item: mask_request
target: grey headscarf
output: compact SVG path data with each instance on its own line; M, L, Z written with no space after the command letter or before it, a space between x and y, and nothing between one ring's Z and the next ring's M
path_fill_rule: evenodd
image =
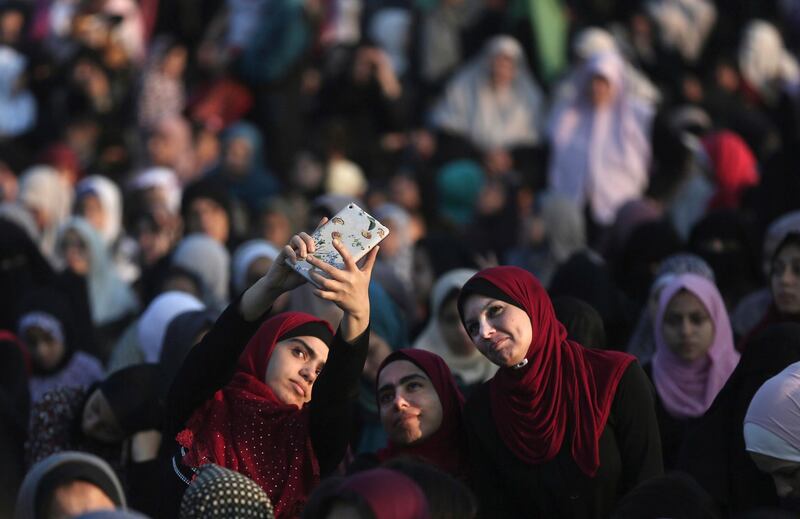
M196 233L183 238L173 254L172 265L181 267L194 274L201 279L203 285L202 289L203 293L202 298L207 307L218 310L224 309L228 302L230 270L230 255L225 247L209 236L201 233Z
M50 456L36 463L30 470L23 481L17 500L15 515L15 519L38 519L44 516L43 512L40 508L46 503L45 494L55 489L59 484L77 480L86 481L98 486L109 498L116 507L124 509L126 505L125 495L121 484L111 467L99 457L88 453L73 451L64 451Z
M273 507L267 494L258 484L241 474L214 464L207 464L199 469L199 474L185 492L181 502L179 518L184 519L221 519L225 518L248 519L274 519Z
M648 301L656 300L661 290L674 276L687 273L696 274L715 283L715 276L713 270L703 259L696 255L688 253L679 253L670 256L662 261L651 286ZM655 346L652 315L649 307L645 307L642 311L640 318L628 344L627 351L637 357L642 364L648 362L655 352Z

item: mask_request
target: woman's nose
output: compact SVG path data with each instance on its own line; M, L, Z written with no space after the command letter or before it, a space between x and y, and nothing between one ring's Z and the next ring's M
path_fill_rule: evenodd
M403 395L402 395L398 393L395 396L393 404L396 409L403 409L409 406L408 402Z

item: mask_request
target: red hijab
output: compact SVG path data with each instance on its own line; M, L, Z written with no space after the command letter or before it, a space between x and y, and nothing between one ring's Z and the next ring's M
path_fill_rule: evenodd
M539 464L553 459L561 449L568 429L572 430L571 445L572 458L586 475L594 476L600 464L598 442L607 421L618 385L623 373L634 357L625 353L588 349L568 339L565 328L556 318L549 296L535 277L521 268L503 266L486 269L473 276L464 286L459 301L459 309L463 320L463 304L470 295L479 294L503 300L523 309L531 319L533 340L526 355L527 364L520 369L501 368L489 382L492 415L499 434L506 446L522 461L532 464Z
M717 187L717 192L709 202L709 209L735 209L739 207L741 195L746 189L759 183L759 175L757 169L757 162L752 152L743 139L733 132L725 130L703 137L702 143L713 165Z
M301 409L281 402L264 381L269 360L277 342L297 327L312 322L322 323L330 330L329 324L310 315L298 312L289 312L277 315L264 323L250 340L240 357L232 380L194 413L187 423L187 428L178 435L177 441L188 450L183 462L188 466L197 467L207 463L214 463L243 474L256 482L267 492L274 506L276 517L299 517L307 497L320 479L318 463L312 447L309 431L309 410L307 406Z
M408 360L421 369L430 379L442 405L443 419L439 429L421 443L410 445L398 445L389 440L388 446L376 453L381 462L400 456L409 456L422 458L444 471L458 478L465 479L469 473L465 457L466 450L462 424L462 410L464 399L455 381L449 368L442 358L432 352L416 349L403 349L390 354L379 367L378 376L387 365L397 360Z
M338 495L355 494L366 502L376 519L431 519L427 500L424 493L416 482L409 477L399 472L384 468L376 468L356 473L344 480L338 490Z

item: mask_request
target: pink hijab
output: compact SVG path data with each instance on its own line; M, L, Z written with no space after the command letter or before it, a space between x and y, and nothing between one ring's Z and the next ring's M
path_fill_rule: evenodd
M582 206L588 202L594 219L604 225L611 225L618 209L626 202L640 197L648 185L648 168L651 153L649 138L653 107L630 95L624 76L624 61L618 53L608 52L596 55L583 65L578 76L582 94L569 104L556 109L549 130L552 158L548 173L548 178L551 189ZM594 75L604 77L611 86L613 99L607 107L594 108L588 99L588 85Z
M654 384L664 406L669 414L677 418L697 417L705 413L739 361L739 354L735 349L730 321L720 293L714 283L699 275L688 273L674 276L662 290L655 322L655 335L656 351L652 362ZM662 328L666 308L672 299L681 290L686 290L697 296L706 308L714 325L714 336L712 344L705 357L692 362L685 361L673 354L663 338Z

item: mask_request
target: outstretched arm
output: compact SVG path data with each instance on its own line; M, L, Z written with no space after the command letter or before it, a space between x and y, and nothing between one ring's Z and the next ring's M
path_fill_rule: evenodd
M334 340L324 369L315 383L310 406L310 432L312 444L320 466L321 474L327 474L334 470L344 456L349 441L359 386L359 381L367 355L369 336L369 316L370 308L368 290L371 273L377 254L377 248L372 250L367 256L362 267L358 267L341 244L333 243L344 259L345 267L341 271L314 258L309 260L313 265L326 273L330 279L318 274L312 274L321 288L314 291L318 297L332 301L344 311L344 316Z
M184 426L186 421L196 409L228 383L233 376L238 359L250 339L257 330L277 297L305 282L305 279L285 264L285 258L296 258L292 246L308 234L302 233L293 237L289 244L283 248L266 275L243 293L241 297L229 305L202 340L189 353L172 383L167 400L166 435L172 439ZM320 225L328 220L324 218Z

